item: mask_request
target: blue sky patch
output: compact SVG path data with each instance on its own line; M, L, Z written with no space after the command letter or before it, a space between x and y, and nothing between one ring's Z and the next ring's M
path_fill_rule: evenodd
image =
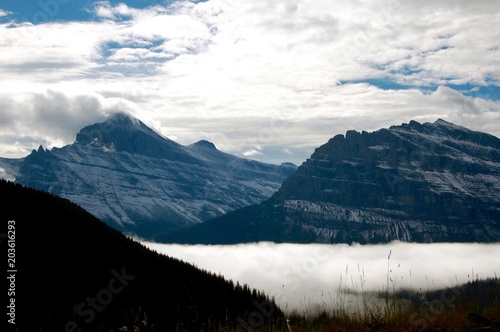
M100 2L109 3L112 7L121 3L125 3L130 7L140 9L157 5L165 6L177 1L175 0L134 0L120 1L114 0L108 1L86 0L40 0L36 1L30 0L4 0L0 5L0 9L10 14L0 18L0 22L8 22L12 20L19 22L30 22L34 24L38 24L56 21L90 21L97 20L93 11L94 6ZM200 1L192 1L195 2L202 2Z
M446 84L442 85L455 90L466 96L477 98L481 98L496 101L500 100L500 86L494 84L494 82L487 82L490 84L481 86L468 83L462 85ZM417 89L427 93L436 91L439 85L420 86L416 86L400 84L389 78L373 78L371 79L351 80L339 82L342 84L353 84L366 83L377 87L383 90L400 90Z

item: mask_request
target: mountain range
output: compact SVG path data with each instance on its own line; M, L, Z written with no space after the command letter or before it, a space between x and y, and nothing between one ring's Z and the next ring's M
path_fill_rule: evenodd
M471 130L439 119L433 123L419 123L415 121L372 132L349 131L335 136L318 148L297 170L294 174L285 180L278 192L265 202L240 209L197 225L157 235L155 239L160 242L222 244L264 241L285 242L353 243L377 243L395 240L418 242L500 242L500 139L488 134Z
M87 126L77 134L75 142L60 148L46 149L41 146L25 158L17 159L0 159L0 167L3 177L14 179L18 183L66 198L78 204L97 217L122 232L146 238L174 227L199 223L239 208L264 201L277 191L284 179L295 172L297 167L292 164L273 165L237 157L218 150L213 143L203 140L187 146L182 145L160 135L139 120L123 113L116 113L105 121Z
M395 240L419 242L495 242L500 240L500 139L486 133L474 131L439 119L432 123L419 123L415 121L370 132L349 131L335 136L321 146L297 169L293 164L272 165L240 158L221 152L211 142L203 141L184 146L163 137L135 118L119 113L102 122L85 127L77 134L75 142L62 148L45 149L41 147L23 159L0 159L0 168L19 183L70 199L122 232L165 243L190 243L221 244L263 241L311 243L377 243Z

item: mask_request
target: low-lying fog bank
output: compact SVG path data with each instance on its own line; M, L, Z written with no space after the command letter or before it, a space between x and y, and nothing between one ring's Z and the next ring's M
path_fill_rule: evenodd
M359 304L354 303L352 299L344 299L342 290L368 293L372 291L381 291L397 289L431 290L455 286L477 278L495 277L500 270L500 244L452 243L422 244L396 242L380 245L366 245L276 244L267 242L248 244L220 246L159 244L141 241L146 246L160 253L192 263L198 267L215 273L219 273L229 279L263 291L270 296L274 296L278 305L287 312L296 309L301 312L312 312L315 308L332 309L340 306L358 308Z

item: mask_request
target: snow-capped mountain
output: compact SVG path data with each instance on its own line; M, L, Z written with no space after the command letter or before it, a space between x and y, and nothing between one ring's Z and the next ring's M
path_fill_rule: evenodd
M315 151L310 158L300 166L295 174L285 180L279 191L268 201L236 211L175 234L167 235L157 239L166 242L207 243L226 243L260 241L375 243L395 240L425 242L450 241L500 241L500 139L485 133L472 131L439 119L435 122L421 124L415 121L369 133L365 132L348 131L345 135L337 135Z
M78 204L102 220L125 233L132 233L145 238L175 226L199 223L233 210L265 200L278 190L284 179L295 172L296 168L293 164L273 165L237 157L220 151L209 141L201 141L185 147L158 134L140 121L127 115L119 113L112 116L105 121L85 127L77 134L75 143L48 151L42 147L20 160L1 159L0 164L4 178L15 178L16 182L66 198Z

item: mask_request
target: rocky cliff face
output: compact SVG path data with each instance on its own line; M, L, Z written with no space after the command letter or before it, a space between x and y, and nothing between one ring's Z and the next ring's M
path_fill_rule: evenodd
M498 238L500 215L500 140L490 135L476 132L439 120L434 123L420 124L414 121L408 124L371 133L350 131L344 136L338 135L316 150L309 160L297 171L296 175L286 181L275 198L283 202L289 221L305 223L304 227L317 234L318 238L326 240L348 238L369 242L377 239L388 240L392 239L426 241L441 241L451 238L467 240L478 237L484 240ZM348 225L334 225L340 222Z
M117 114L106 121L83 128L77 135L75 143L64 147L47 150L41 147L22 160L8 163L4 160L5 168L15 174L16 182L61 196L75 202L102 220L125 233L132 233L147 238L157 233L176 226L198 223L244 206L258 203L268 198L278 190L283 180L297 170L293 165L272 165L240 158L221 152L211 142L201 141L187 147L162 137L138 120L123 114ZM19 165L18 169L12 170L13 165Z
M296 173L285 181L280 189L269 201L246 210L246 214L259 216L258 220L249 220L238 211L208 222L203 227L205 233L210 233L209 225L237 228L234 232L241 234L259 234L249 239L247 235L240 241L258 241L265 240L301 242L347 242L374 243L395 240L424 242L443 241L500 241L500 139L485 133L475 132L442 120L421 124L415 121L370 133L349 131L345 135L337 135L315 151L310 158L299 167ZM202 236L193 241L194 234L185 237L187 242L204 242ZM258 230L272 228L275 234L268 235ZM175 239L164 238L169 242ZM244 225L250 222L252 226Z

